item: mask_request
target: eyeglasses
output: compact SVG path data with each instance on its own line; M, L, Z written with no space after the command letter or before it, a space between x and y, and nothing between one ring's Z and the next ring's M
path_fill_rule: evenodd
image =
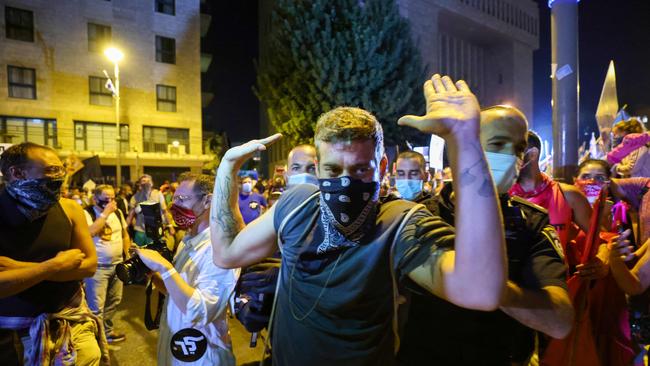
M172 202L176 202L181 204L186 202L194 198L199 198L205 196L205 194L200 194L202 195L174 195L172 198Z
M67 172L65 167L63 166L56 165L41 167L40 164L26 164L22 165L19 165L20 169L25 169L40 168L45 176L55 178L60 178L66 175Z

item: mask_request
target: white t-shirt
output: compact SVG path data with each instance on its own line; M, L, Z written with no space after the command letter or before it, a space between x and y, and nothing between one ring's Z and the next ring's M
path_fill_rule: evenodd
M220 366L235 366L228 326L227 308L237 280L238 272L233 269L225 269L215 266L212 259L212 247L210 237L210 229L207 228L192 238L186 236L180 244L173 262L175 268L179 274L194 291L187 303L185 314L180 310L171 298L167 297L161 320L158 345L158 365L173 366L191 364L180 361L174 357L171 346L178 343L172 342L175 334L184 329L191 328L202 333L198 338L205 338L207 342L207 348L204 355L194 361L191 365ZM194 344L186 344L190 349Z
M112 212L107 218L103 229L95 236L93 236L93 241L96 247L98 264L106 265L115 264L122 262L123 243L122 230L127 227L124 218L120 218L116 212ZM85 209L84 212L88 225L92 225L93 221L91 216ZM96 217L98 219L102 212L96 205L91 208L95 211Z

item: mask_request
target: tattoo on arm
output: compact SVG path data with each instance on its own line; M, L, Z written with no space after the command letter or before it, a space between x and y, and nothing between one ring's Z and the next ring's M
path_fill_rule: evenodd
M232 177L228 176L224 176L217 184L216 189L216 194L213 200L213 208L211 212L212 221L216 223L221 230L224 236L230 240L234 239L240 230L239 226L230 207L230 203L233 186Z
M483 179L478 191L479 195L482 197L491 197L493 193L492 188L492 183L489 176L489 169L484 160L480 158L483 152L479 141L473 143L466 149L471 149L479 158L475 162L465 169L460 172L460 177L461 179L460 186L465 187L474 183L474 182L480 177L470 171L474 170L477 167L483 167L481 174ZM487 175L486 176L485 171L488 171Z

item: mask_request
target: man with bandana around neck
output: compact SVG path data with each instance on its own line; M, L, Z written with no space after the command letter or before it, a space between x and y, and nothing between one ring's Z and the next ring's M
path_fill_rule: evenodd
M168 295L162 313L158 343L158 365L184 365L190 361L192 365L221 366L235 366L228 326L227 310L229 301L236 282L235 270L219 268L212 263L212 248L210 238L209 219L214 177L202 174L195 174L187 172L181 175L169 210L177 226L186 233L177 250L172 263L163 258L157 251L146 249L137 249L138 255L146 266L154 272L152 279L158 288Z
M24 349L23 363L28 365L61 362L94 365L108 362L108 354L101 322L92 314L84 299L81 280L94 274L97 263L95 250L82 209L75 201L59 197L65 171L64 166L54 150L46 146L26 142L9 147L0 157L0 170L8 184L0 193L0 333L4 336L13 331L19 338ZM12 365L6 358L16 353L9 346L0 351L3 365Z
M592 211L588 201L582 192L574 185L557 182L547 175L541 172L539 166L539 160L541 148L541 139L533 131L528 131L527 148L524 159L524 165L519 173L517 181L508 191L511 196L518 196L542 207L548 211L550 223L555 227L562 245L565 252L568 244L578 233L573 228L573 222L584 232L588 232L590 219Z
M96 248L98 260L97 270L93 276L85 279L86 299L91 310L103 320L106 336L108 343L120 342L126 339L125 334L113 331L113 317L122 298L123 284L117 277L116 270L116 265L129 257L129 251L131 243L126 222L122 213L117 207L117 203L115 199L115 192L112 186L103 184L96 187L93 192L94 204L86 208L84 213Z
M536 330L556 338L563 338L569 333L572 325L573 309L566 287L566 267L554 228L549 225L547 211L518 197L510 198L506 192L516 178L516 173L525 153L528 123L524 115L518 109L508 106L494 106L481 111L481 142L489 163L492 176L498 188L502 213L504 217L509 276L507 288L498 310L493 312L469 311L425 293L415 293L411 297L408 319L398 358L401 365L432 364L438 366L469 366L469 365L512 366L512 365L526 365L534 349ZM453 226L455 220L454 193L450 185L444 186L439 195L424 202L416 200L422 195L415 194L416 202L422 202L434 215L438 215ZM399 176L400 168L410 171L398 158L397 169ZM444 332L431 332L431 329L445 329Z
M397 200L383 204L378 203L379 185L388 162L384 154L382 127L373 115L359 108L338 107L322 115L316 125L315 139L318 156L319 188L303 185L290 190L266 213L246 227L238 211L236 174L242 164L256 152L279 139L280 135L252 141L227 151L217 172L210 224L215 265L233 268L252 264L272 254L281 242L283 260L271 337L274 365L396 365L395 353L399 343L395 331L393 278L400 286L412 281L426 291L460 306L480 310L494 310L498 306L505 287L506 267L503 227L494 185L479 140L479 106L464 80L454 83L448 76L435 75L424 83L426 116L404 116L397 123L419 129L424 133L439 135L446 139L457 192L457 210L456 231L424 209L418 209L399 234L395 233L404 216L415 204L404 200ZM281 230L279 226L291 211L293 216L288 218Z

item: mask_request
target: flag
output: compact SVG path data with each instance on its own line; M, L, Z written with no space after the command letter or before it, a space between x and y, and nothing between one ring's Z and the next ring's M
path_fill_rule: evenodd
M611 131L612 124L616 117L619 109L616 86L616 79L613 59L610 63L603 86L597 110L595 115L601 135L605 140L606 146L609 146L609 134Z

